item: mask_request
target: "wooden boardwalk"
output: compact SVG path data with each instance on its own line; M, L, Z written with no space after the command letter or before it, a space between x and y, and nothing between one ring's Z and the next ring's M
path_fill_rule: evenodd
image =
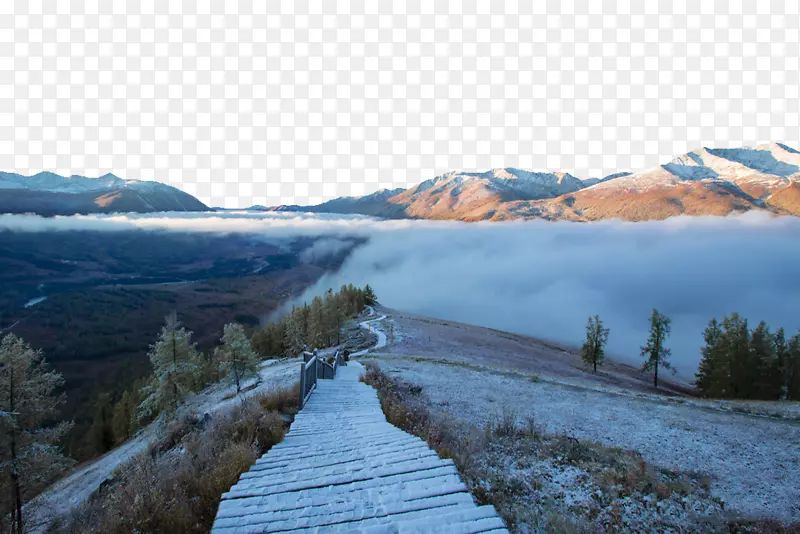
M359 363L351 361L348 366L340 368L335 380L320 380L308 403L298 415L285 439L257 461L223 497L213 528L212 533L312 532L410 533L415 532L458 533L495 533L508 532L492 506L477 506L461 480L452 461L440 459L424 441L401 430L387 422L373 388L358 381L364 369Z

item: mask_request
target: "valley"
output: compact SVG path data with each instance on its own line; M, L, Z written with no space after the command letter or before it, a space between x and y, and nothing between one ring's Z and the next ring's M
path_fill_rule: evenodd
M148 347L154 341L166 315L175 309L189 329L193 330L199 350L207 351L217 345L223 325L234 320L252 329L260 324L261 318L314 283L326 270L335 269L347 253L314 262L301 261L299 255L316 241L312 238L266 241L258 236L243 234L221 235L139 231L114 232L0 233L0 329L28 339L64 377L67 402L62 414L76 422L65 449L73 458L82 459L95 455L87 435L100 394L109 394L112 402L149 372Z

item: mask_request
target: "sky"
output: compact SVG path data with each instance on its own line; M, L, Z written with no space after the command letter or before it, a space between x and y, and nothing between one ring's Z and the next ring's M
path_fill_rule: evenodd
M210 206L233 208L253 205L314 204L339 196L368 194L380 188L408 187L452 170L483 170L500 167L569 172L582 178L650 168L700 147L736 147L774 141L800 146L800 2L795 1L465 0L232 0L69 0L2 0L0 8L0 170L32 174L43 170L96 177L110 172L127 179L158 180L183 189Z
M631 223L611 220L591 223L532 221L473 223L410 220L382 221L360 216L284 213L260 214L231 212L220 214L163 214L42 218L37 216L0 215L0 230L27 231L60 231L73 230L122 231L136 228L190 232L249 232L268 240L314 235L322 238L303 255L307 261L351 247L355 238L368 238L350 254L340 271L326 275L304 296L304 300L345 283L372 284L382 304L399 310L526 334L574 345L582 344L587 317L598 313L610 330L609 356L631 363L641 362L639 347L646 342L649 314L654 307L672 319L672 333L668 342L681 377L690 379L697 366L703 329L711 318L738 311L753 324L763 319L774 329L782 325L792 334L800 328L800 217L778 217L756 212L726 217L676 217L669 220Z

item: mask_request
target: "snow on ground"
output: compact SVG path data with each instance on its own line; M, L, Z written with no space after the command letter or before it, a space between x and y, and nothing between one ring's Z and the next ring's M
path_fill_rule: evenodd
M463 366L378 356L378 361L384 371L421 386L431 401L454 416L473 423L484 424L509 410L521 417L531 416L550 433L563 433L581 439L589 439L606 445L636 450L649 462L666 468L704 472L713 476L712 492L724 500L729 508L753 516L800 520L800 424L795 421L776 420L701 409L691 405L662 402L653 399L611 394L601 391L536 380L525 374L493 373Z
M43 493L25 506L29 531L34 534L44 533L55 519L81 506L117 468L144 452L158 439L164 425L160 419L142 430L132 439L95 460L79 465L69 475L55 483ZM244 398L274 389L293 386L299 375L300 358L270 360L261 364L258 377L244 382L242 388L255 387L236 396L236 387L230 379L226 379L209 387L188 399L186 403L179 411L179 416L193 414L200 416L229 408Z
M503 524L492 506L477 506L458 478L452 460L439 458L422 439L406 433L387 422L375 390L358 380L364 370L357 361L339 369L335 380L321 380L306 406L297 416L284 440L260 458L222 498L212 532L275 532L279 531L350 532L462 532L478 530L477 526L504 532Z
M207 412L211 414L230 407L246 398L275 389L290 387L298 381L300 360L298 357L278 360L270 360L263 363L260 368L258 377L242 382L241 386L242 392L237 397L235 384L230 380L223 380L210 386L203 391L190 398L181 410L181 414L195 414L202 415Z
M377 342L373 347L356 352L350 355L350 357L359 357L373 350L385 347L387 342L387 337L380 327L380 322L386 319L386 315L383 315L375 319L366 320L359 323L360 327L374 331L378 338ZM370 306L366 306L369 310L369 316L374 316L375 312L374 308Z
M67 476L54 484L43 493L25 505L25 519L28 532L35 534L44 533L55 519L77 508L87 501L92 493L120 466L141 453L155 440L157 423L154 423L141 431L132 439L95 460L80 465Z

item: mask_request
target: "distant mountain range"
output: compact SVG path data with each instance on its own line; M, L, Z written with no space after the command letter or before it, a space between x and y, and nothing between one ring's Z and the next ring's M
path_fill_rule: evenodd
M129 212L192 211L209 211L208 207L191 195L171 186L162 183L149 181L125 180L110 173L95 179L76 175L66 177L45 171L28 177L14 173L0 172L0 213L34 213L47 216L98 213Z
M658 167L635 173L621 172L601 178L580 179L566 172L536 172L511 168L494 169L484 172L453 171L423 182L408 189L381 190L363 197L342 197L314 206L283 205L270 207L254 206L249 210L358 214L387 218L406 218L466 221L532 219L587 221L616 218L634 221L661 219L678 215L718 215L755 210L800 216L800 152L784 144L771 143L751 147L724 149L701 148L678 157ZM49 216L89 213L183 211L215 211L189 194L162 183L122 179L110 174L95 178L76 176L65 177L47 172L29 176L0 172L0 213L36 213Z
M314 206L253 206L253 210L322 212L369 215L390 218L448 219L465 221L531 219L590 221L613 218L635 221L665 218L678 215L721 215L752 210L764 210L779 214L800 215L800 152L780 142L726 150L703 148L678 157L659 167L635 173L620 172L603 178L580 179L567 173L533 172L510 168L494 169L484 172L450 172L406 189L384 190L362 197L342 197Z

